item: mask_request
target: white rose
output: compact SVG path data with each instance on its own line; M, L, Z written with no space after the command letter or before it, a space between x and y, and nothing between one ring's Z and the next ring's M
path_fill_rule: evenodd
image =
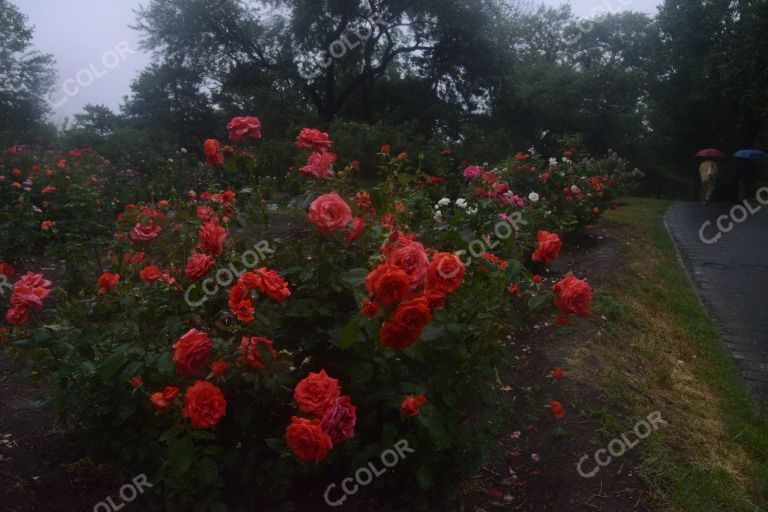
M476 206L467 209L467 213L470 215L475 215L478 211L478 207Z
M446 206L450 205L452 201L448 198L441 198L443 199L439 200L437 204L440 206Z
M540 196L536 192L532 192L528 195L528 199L532 202L535 203L539 201L540 200Z
M436 222L440 222L442 219L442 212L439 210L437 210L434 215L434 217L433 217Z
M458 199L457 199L455 203L457 207L464 209L467 208L468 204L466 199L460 198Z

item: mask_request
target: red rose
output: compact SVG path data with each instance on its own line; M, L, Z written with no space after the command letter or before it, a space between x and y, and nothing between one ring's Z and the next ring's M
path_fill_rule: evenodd
M421 407L425 404L427 400L425 396L421 395L416 397L411 396L407 396L403 401L400 408L401 413L405 416L413 417L417 415L420 411Z
M356 217L350 225L349 231L346 240L349 243L351 243L358 239L363 233L366 226L365 220L361 217Z
M564 415L564 409L562 405L559 401L554 401L550 404L549 408L552 413L557 420L561 419Z
M185 270L185 275L187 279L193 282L199 281L206 277L214 267L214 260L210 255L204 254L194 254L188 261Z
M295 144L297 148L304 148L313 149L317 151L326 150L332 146L332 142L330 141L328 133L315 129L303 128L298 136Z
M321 233L326 235L343 229L349 224L352 218L351 209L343 199L335 192L318 197L310 206L308 218L311 222L317 226Z
M446 295L442 292L438 290L425 290L425 291L423 296L428 300L429 306L431 310L440 309L444 308L446 300Z
M460 287L464 277L465 272L465 268L461 261L454 255L447 253L437 253L429 267L427 275L427 289L432 290L437 290L449 295L454 293Z
M343 396L336 399L334 403L326 412L321 421L321 428L331 439L334 445L338 445L353 437L356 423L356 407L352 404L349 396Z
M262 137L260 120L256 117L234 117L227 126L229 133L230 141L243 143L248 141L248 139L261 139Z
M373 318L379 315L381 308L379 305L366 299L363 302L363 315L367 318Z
M6 311L6 319L10 325L19 326L25 324L28 320L28 309L23 306L13 306Z
M212 344L207 334L199 331L193 328L178 340L172 347L174 350L173 361L179 374L188 377L195 377L201 375L205 369L209 360L212 348Z
M421 335L421 331L418 331L407 328L400 324L395 322L385 322L380 331L380 345L384 348L395 350L404 350L416 343Z
M390 252L387 258L387 263L401 268L408 276L411 289L415 289L422 285L426 278L429 265L429 259L425 250L421 243L415 242L403 243L407 238L401 237L399 242L397 248Z
M367 276L365 284L367 291L371 293L376 301L387 307L391 307L403 300L408 294L410 290L410 281L407 274L401 268L388 264L381 264Z
M0 263L0 275L3 275L10 279L11 277L12 279L15 274L15 270L14 269L10 264L6 263Z
M216 425L225 416L227 403L221 390L210 382L204 381L197 381L195 384L187 389L184 402L183 416L191 420L192 428L209 428Z
M400 304L390 318L390 322L397 323L405 329L421 332L432 320L431 310L429 306L429 302L427 298L423 296Z
M100 289L97 294L105 294L111 292L117 285L120 279L120 274L103 273L98 280L98 285Z
M515 284L510 284L508 291L511 297L516 297L519 293L519 287Z
M539 275L533 275L531 279L533 283L537 284L537 285L541 283L542 281L542 277Z
M137 376L133 377L130 381L130 385L135 389L137 389L142 386L143 382L141 378Z
M551 374L552 378L557 381L558 381L564 377L564 372L561 368L557 367L553 369L552 368Z
M386 144L381 147L380 152L383 154L388 154L390 153L392 149L390 145L388 144Z
M549 264L557 258L560 252L562 245L561 241L558 235L545 231L539 231L537 235L537 240L539 245L532 257L533 261L541 262L547 265Z
M216 361L211 363L211 372L216 376L223 376L229 368L229 364L224 361Z
M156 266L152 265L144 268L140 271L139 275L141 280L148 282L155 282L160 280L162 276L160 269Z
M203 224L203 225L199 231L200 245L200 249L204 252L213 256L221 256L223 249L223 244L228 235L227 230L212 221L210 221Z
M269 354L270 363L277 358L277 353L273 347L272 341L262 337L243 337L240 346L241 355L239 361L245 363L249 368L254 369L258 368L265 369L266 365L262 357L262 353Z
M555 298L555 304L565 315L574 314L580 316L587 316L589 313L589 306L592 299L592 290L589 284L582 280L578 279L571 274L554 286Z
M326 374L325 370L321 370L320 374L310 372L309 376L299 382L295 388L293 397L297 404L301 412L320 418L322 417L340 395L340 391L337 379L333 379Z
M206 162L208 166L215 167L221 167L224 163L224 157L221 151L221 145L219 141L214 139L209 139L204 142L204 151L206 158Z
M333 443L330 437L323 431L319 420L309 420L304 418L292 417L292 423L288 426L285 436L286 442L289 447L298 458L305 462L309 462L322 460L326 458L329 452L333 447Z
M149 398L158 411L162 412L173 403L179 395L180 391L177 387L167 386L160 392L153 393Z

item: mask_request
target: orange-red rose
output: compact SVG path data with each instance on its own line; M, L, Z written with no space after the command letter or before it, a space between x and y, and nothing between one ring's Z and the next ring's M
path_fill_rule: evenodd
M183 416L191 421L193 428L209 428L215 426L225 416L227 403L221 390L210 382L204 381L197 381L195 384L187 389L184 402Z
M381 264L367 276L365 284L368 292L371 293L375 300L387 308L395 305L401 301L408 295L411 285L409 277L401 268L388 264Z
M465 272L465 268L462 262L454 255L447 253L437 253L429 267L427 275L427 289L432 290L437 290L449 295L454 293L460 287L464 277Z
M403 401L400 408L401 413L405 416L413 417L417 415L422 407L427 401L426 397L422 395L415 397L411 396L407 396Z
M179 395L180 391L177 387L167 386L162 390L164 391L154 393L150 396L150 400L159 412L163 411L173 403Z
M537 239L539 246L533 254L532 259L534 261L541 262L547 265L554 261L559 255L562 245L559 235L545 231L539 231L537 235Z
M577 279L572 274L554 285L555 299L555 304L565 315L574 314L580 316L587 316L589 313L589 306L592 299L592 290L589 284L582 280Z
M221 151L221 145L219 141L214 139L209 139L204 142L204 151L206 158L206 162L209 166L216 167L222 166L224 163L224 157Z
M98 292L100 294L105 294L111 292L117 285L120 280L120 274L103 273L98 280L98 285L100 289Z

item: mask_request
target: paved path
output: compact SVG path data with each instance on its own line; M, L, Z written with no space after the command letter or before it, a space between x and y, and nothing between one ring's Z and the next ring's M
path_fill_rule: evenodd
M757 213L749 213L744 209L734 210L734 218L741 221L747 212L746 219L739 224L730 220L732 205L702 205L691 203L676 205L666 214L668 228L702 300L719 327L725 344L739 367L750 393L761 403L768 407L768 208L753 200L750 208ZM729 232L722 232L718 225L718 218L724 215L730 217L721 219L721 226L726 229L733 225Z

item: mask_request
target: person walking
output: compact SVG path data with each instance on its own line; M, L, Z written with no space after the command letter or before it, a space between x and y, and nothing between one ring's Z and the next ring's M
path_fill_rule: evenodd
M711 200L715 190L717 178L719 171L717 163L714 160L708 159L699 166L699 172L701 180L701 198L704 205L708 204Z

